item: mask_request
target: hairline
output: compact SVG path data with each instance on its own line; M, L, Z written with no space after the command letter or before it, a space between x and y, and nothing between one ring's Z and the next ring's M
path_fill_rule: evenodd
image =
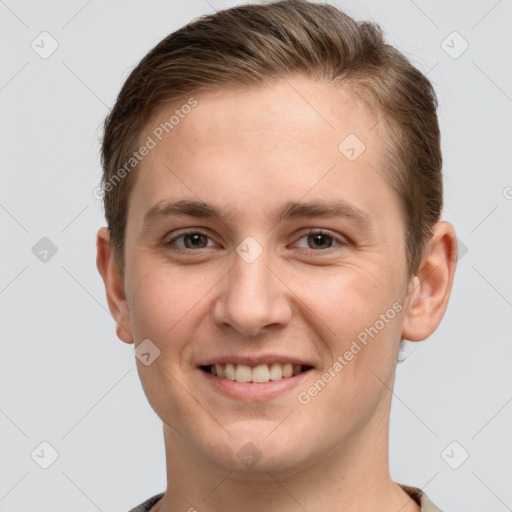
M131 155L141 145L144 138L149 133L153 123L165 111L176 108L183 102L192 96L200 97L205 95L222 94L232 92L242 93L272 86L291 77L297 76L302 77L337 88L343 88L351 94L365 116L364 120L369 127L369 131L377 130L376 140L382 158L381 163L384 176L380 175L396 194L401 214L403 232L406 243L407 273L411 276L416 272L419 261L412 262L414 255L411 249L411 239L413 235L410 231L407 219L407 214L400 187L398 174L407 172L402 166L401 159L393 139L393 133L400 134L401 126L391 118L389 123L389 117L372 95L366 93L369 88L361 84L360 76L366 77L367 73L360 74L356 71L350 71L345 75L332 78L326 76L315 70L311 72L297 71L289 73L284 79L282 75L269 75L258 81L250 84L240 82L235 80L198 87L193 87L181 93L167 102L154 106L148 113L148 121L144 123L133 138L134 142L126 152ZM113 247L114 253L118 265L123 275L125 262L125 244L127 224L127 219L130 197L136 184L141 162L139 162L125 179L125 206L123 231L119 239L120 245ZM418 250L421 254L423 247ZM391 147L393 151L386 151Z

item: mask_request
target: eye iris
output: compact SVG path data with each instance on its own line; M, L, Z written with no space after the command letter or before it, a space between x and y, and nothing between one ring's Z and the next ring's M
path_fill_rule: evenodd
M326 234L320 233L315 233L308 235L308 245L312 248L329 248L332 237ZM206 246L206 237L204 235L197 233L183 235L183 239L187 248L201 248ZM313 246L309 241L313 240Z
M331 237L328 235L320 233L315 233L317 234L310 234L308 237L308 245L312 246L309 244L309 240L313 239L315 244L318 244L316 248L320 245L325 245L325 241L327 238L327 248L328 248ZM321 242L324 241L324 243Z
M205 236L200 234L189 234L184 236L184 240L186 248L192 248L203 247L206 245L204 244L201 245L201 241L205 242ZM192 241L192 246L191 246L187 243L187 239Z

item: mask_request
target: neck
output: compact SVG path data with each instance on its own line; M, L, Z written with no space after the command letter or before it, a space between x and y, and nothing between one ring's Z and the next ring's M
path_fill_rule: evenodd
M300 468L286 469L265 468L257 471L256 467L242 471L233 471L195 453L167 427L163 426L166 451L168 486L165 495L150 512L171 512L184 511L195 512L234 511L254 512L265 510L269 512L297 511L320 512L359 512L363 510L377 510L381 512L420 512L420 507L390 477L388 459L388 430L389 416L372 425L368 425L366 431L359 431L349 439L344 440L343 446L333 446L329 453L319 454L316 461L307 460Z

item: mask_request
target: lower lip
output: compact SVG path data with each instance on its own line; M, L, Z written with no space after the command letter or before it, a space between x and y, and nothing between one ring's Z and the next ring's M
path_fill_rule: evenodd
M243 382L239 382L225 378L221 378L199 368L199 371L215 389L221 393L233 398L241 400L257 401L261 401L273 398L296 387L311 371L311 369L293 376L274 381L270 381L263 383Z

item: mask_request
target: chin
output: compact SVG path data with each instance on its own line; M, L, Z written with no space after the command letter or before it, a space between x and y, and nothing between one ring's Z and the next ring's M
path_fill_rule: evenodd
M268 472L291 473L307 463L308 444L307 437L311 439L311 435L298 436L275 424L271 428L266 424L264 429L260 424L257 429L251 420L252 430L247 424L237 432L233 432L234 428L227 428L232 436L225 435L222 440L205 447L208 451L205 455L214 463L226 471L237 473L239 477L256 478L260 475L264 481L269 479ZM298 451L297 447L302 447Z

